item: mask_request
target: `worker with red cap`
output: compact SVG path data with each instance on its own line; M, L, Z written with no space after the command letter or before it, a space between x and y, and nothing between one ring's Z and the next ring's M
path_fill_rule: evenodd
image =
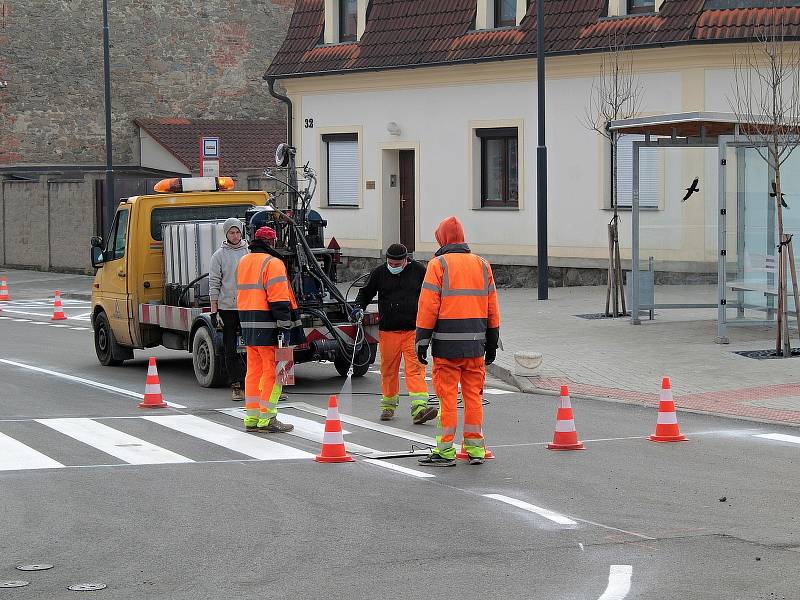
M247 352L247 371L245 379L245 430L266 433L290 432L293 425L281 423L277 418L277 405L280 387L276 395L274 387L276 376L275 349L281 339L287 345L302 343L304 335L294 295L289 284L286 268L275 248L277 241L276 231L269 227L261 227L256 232L253 240L249 246L250 253L240 260L237 271L237 304L243 337Z
M426 365L428 349L432 346L433 366L432 377L434 389L440 401L436 444L429 456L419 459L421 466L455 466L454 440L458 423L457 405L459 383L462 391L464 408L463 443L470 464L483 464L486 452L482 429L482 396L485 379L485 365L494 362L499 341L500 317L492 268L486 260L472 253L465 241L463 226L457 218L451 216L441 222L434 234L440 247L428 265L421 292L416 323L416 350L420 361Z

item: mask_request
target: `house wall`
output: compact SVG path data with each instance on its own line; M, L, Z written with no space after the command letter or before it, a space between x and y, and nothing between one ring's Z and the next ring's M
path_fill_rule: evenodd
M324 180L322 132L359 130L363 177L360 208L326 207L323 192L315 201L329 222L329 231L352 256L376 256L394 240L395 202L384 179L391 173L393 156L386 148L418 147L417 252L422 258L436 249L433 231L440 220L453 213L463 221L469 244L496 264L534 265L536 252L536 70L534 61L517 60L484 64L318 77L284 81L296 108L295 133L301 159L319 167ZM547 106L549 245L550 265L580 268L602 268L608 260L606 225L609 219L610 158L602 139L583 125L593 78L599 67L598 55L557 57L548 61ZM669 149L661 152L662 183L660 209L641 213L641 257L655 256L659 270L715 272L717 255L717 150L713 149ZM703 111L728 112L734 45L642 50L636 53L635 69L643 87L640 115ZM520 210L479 209L475 205L476 161L473 127L520 125ZM630 214L623 211L620 231L623 258L630 258ZM694 176L700 176L701 192L684 204L680 200ZM400 135L391 135L386 127L390 121L400 126ZM735 169L730 169L729 189L735 189ZM373 189L367 189L367 182L377 182Z

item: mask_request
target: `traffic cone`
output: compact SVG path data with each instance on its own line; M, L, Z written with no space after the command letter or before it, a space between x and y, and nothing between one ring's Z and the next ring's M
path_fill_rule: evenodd
M557 416L556 428L554 433L553 442L547 445L547 448L553 450L585 450L583 443L578 440L575 426L573 413L570 400L568 386L561 386L561 391Z
M688 441L686 437L680 433L669 377L664 377L662 381L662 387L660 395L659 409L655 433L648 438L655 442L673 442Z
M63 308L61 298L60 291L55 291L54 307L54 311L51 320L55 321L58 320L66 320L67 318L63 311Z
M321 453L315 457L315 461L325 463L353 462L355 460L346 452L338 409L336 395L330 395L329 401L322 446Z
M7 281L4 275L0 280L0 302L10 302L10 297L7 285Z
M148 367L145 389L144 400L138 406L141 408L165 408L169 405L164 401L161 390L159 378L156 365L156 361L154 357L150 357Z

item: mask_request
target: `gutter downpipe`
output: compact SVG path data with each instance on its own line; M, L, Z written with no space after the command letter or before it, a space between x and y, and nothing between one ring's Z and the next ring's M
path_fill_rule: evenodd
M287 143L289 146L293 146L293 105L290 98L275 91L274 86L277 77L265 75L264 78L267 82L270 95L276 99L287 105Z

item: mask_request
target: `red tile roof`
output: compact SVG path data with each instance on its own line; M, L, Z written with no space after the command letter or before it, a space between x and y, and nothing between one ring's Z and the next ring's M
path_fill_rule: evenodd
M221 156L220 172L224 175L232 175L242 170L255 169L264 169L274 164L274 154L278 144L285 141L286 133L286 122L282 120L209 120L165 119L159 120L139 119L134 122L145 131L191 170L199 171L199 149L201 137L219 137Z
M536 0L531 5L519 27L476 31L470 29L476 13L477 0L373 0L365 32L358 43L323 45L324 0L297 0L287 37L268 70L267 76L284 77L347 71L410 67L536 56ZM666 0L657 14L642 14L623 17L605 17L607 0L545 0L548 53L575 53L607 49L616 39L634 47L726 40L753 39L758 25L769 22L774 10L787 26L786 33L792 37L800 37L800 8L752 8L753 0L745 2L752 7L718 10L704 7L718 5L720 0Z

